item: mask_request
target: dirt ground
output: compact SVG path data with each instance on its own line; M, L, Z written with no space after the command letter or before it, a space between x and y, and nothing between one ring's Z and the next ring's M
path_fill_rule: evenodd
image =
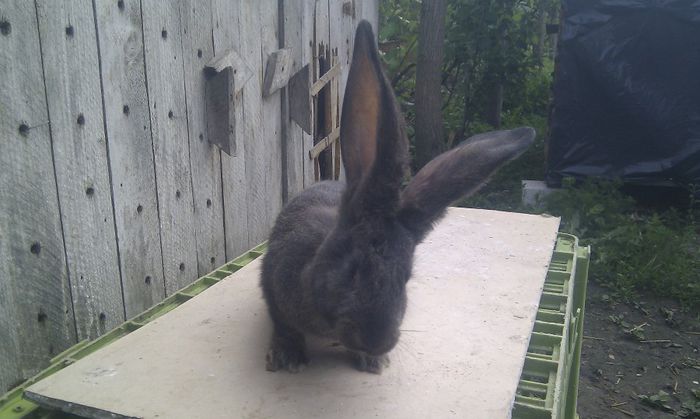
M700 307L696 307L690 312L682 312L677 303L647 295L638 299L639 303L634 305L614 302L608 295L608 291L590 280L586 309L579 392L578 411L581 419L652 418L700 418Z

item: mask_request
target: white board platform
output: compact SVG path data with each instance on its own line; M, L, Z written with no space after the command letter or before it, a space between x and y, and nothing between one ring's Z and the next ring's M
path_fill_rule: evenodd
M160 318L30 387L25 395L45 406L92 417L194 418L425 418L460 417L494 419L509 417L559 223L558 218L491 211L453 208L417 249L413 276L408 285L408 306L398 346L390 353L391 365L379 376L354 370L348 356L338 347L310 345L310 365L298 374L266 372L264 359L272 327L258 286L260 258Z

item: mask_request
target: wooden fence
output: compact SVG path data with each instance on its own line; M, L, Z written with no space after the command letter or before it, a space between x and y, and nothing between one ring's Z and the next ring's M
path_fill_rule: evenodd
M377 0L81 0L0 0L0 394L40 370L51 357L80 340L95 338L263 240L285 200L319 177L308 152L337 128L355 27L363 17L377 27ZM234 98L236 153L230 156L208 141L204 65L229 49L236 51L252 74ZM341 70L314 100L311 135L290 119L287 87L264 97L262 89L268 55L281 48L289 48L293 74L308 63L313 83L337 63Z

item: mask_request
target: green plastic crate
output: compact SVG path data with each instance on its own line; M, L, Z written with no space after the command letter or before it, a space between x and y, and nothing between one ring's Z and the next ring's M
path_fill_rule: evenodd
M513 418L520 419L561 418L576 419L576 408L584 307L590 249L579 247L576 236L559 233L548 272L514 405ZM205 276L167 298L148 310L93 341L82 341L53 358L48 368L0 398L0 419L38 418L43 419L72 418L77 416L47 410L21 397L27 387L107 345L168 312L231 274L263 254L267 244L262 244Z
M550 265L547 274L542 295L516 395L512 415L513 419L577 419L577 401L584 313L590 254L590 247L579 247L577 237L567 234L559 233Z

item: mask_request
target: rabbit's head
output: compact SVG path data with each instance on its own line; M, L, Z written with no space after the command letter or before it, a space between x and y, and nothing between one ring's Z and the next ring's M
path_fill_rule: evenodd
M496 169L525 150L534 138L534 130L526 128L479 135L428 163L402 190L402 184L408 171L408 141L404 131L404 123L391 86L383 71L371 26L363 20L357 29L351 66L343 106L340 140L347 184L339 211L339 222L323 243L306 272L312 284L311 292L318 310L334 329L342 344L351 349L377 355L389 352L398 341L399 329L406 307L406 284L410 276L415 247L430 230L451 202L478 189Z

